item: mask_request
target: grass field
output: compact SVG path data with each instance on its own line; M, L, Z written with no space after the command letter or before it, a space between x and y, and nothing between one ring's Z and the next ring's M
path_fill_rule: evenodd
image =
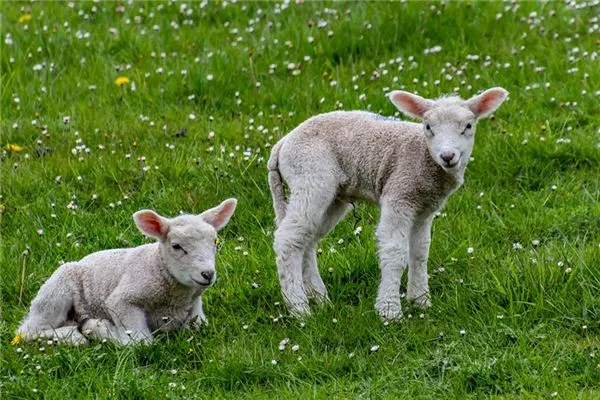
M364 2L304 3L203 1L185 3L1 2L1 257L0 388L2 399L122 398L127 399L186 398L420 398L599 399L600 390L600 4L596 2L466 2L372 3ZM491 86L504 86L512 94L493 119L480 122L475 147L463 188L453 195L434 225L429 267L433 307L422 313L403 303L406 318L399 324L383 325L373 310L379 274L373 231L379 211L363 203L323 241L318 262L333 303L301 323L289 317L282 303L272 249L273 213L266 178L266 163L271 145L308 116L337 109L365 109L391 116L396 111L383 94L393 89L405 89L431 98L454 91L466 98ZM13 333L38 289L62 261L75 260L100 249L138 245L146 242L130 216L140 208L152 208L164 215L202 211L228 197L237 197L240 205L230 224L220 233L222 244L217 263L219 281L203 296L210 325L198 331L159 336L154 345L124 348L103 342L75 349L46 343L10 345ZM290 339L281 351L280 341Z

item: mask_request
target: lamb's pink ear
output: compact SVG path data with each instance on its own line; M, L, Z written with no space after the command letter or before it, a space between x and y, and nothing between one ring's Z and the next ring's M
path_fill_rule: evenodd
M505 89L498 87L492 88L485 91L481 94L473 97L466 102L468 107L475 115L477 119L484 118L493 113L502 103L507 97L509 93Z
M168 230L168 221L153 211L149 210L142 210L134 213L133 217L136 224L142 233L157 238L163 242L166 238Z
M387 95L391 102L402 112L406 115L413 118L422 119L425 112L433 105L433 101L424 98L405 91L392 91Z
M219 230L226 225L233 214L235 210L237 204L237 200L235 198L231 198L224 201L218 206L205 211L200 215L204 221L211 225L217 230Z

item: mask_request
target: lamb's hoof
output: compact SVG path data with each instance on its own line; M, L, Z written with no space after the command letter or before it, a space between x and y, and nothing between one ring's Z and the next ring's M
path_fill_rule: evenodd
M193 331L197 331L200 330L204 327L209 325L208 319L206 317L200 318L202 317L194 317L194 318L190 320L186 326L183 327L185 328Z
M326 293L324 294L319 293L315 293L311 296L309 296L310 298L316 305L321 307L326 305L331 304L331 301Z
M420 296L411 298L409 295L408 299L415 307L422 310L430 308L432 304L429 294L424 294Z
M89 342L87 338L82 335L74 335L69 339L71 340L65 341L63 339L63 342L69 344L73 346L80 346L87 345Z
M56 329L53 339L58 343L74 346L81 346L89 344L88 340L85 336L80 333L76 326L66 327Z
M290 303L288 306L289 311L292 316L298 319L303 319L311 314L310 308L308 304L309 303Z
M99 340L104 339L114 339L115 335L111 328L111 323L105 320L101 319L89 319L82 325L81 330L83 334L86 338Z
M396 301L378 301L375 306L377 312L381 318L385 322L394 322L402 320L403 315L400 304L400 300Z

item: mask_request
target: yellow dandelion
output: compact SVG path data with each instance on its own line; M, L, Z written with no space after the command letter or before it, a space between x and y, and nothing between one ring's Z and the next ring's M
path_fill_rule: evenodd
M23 149L23 147L16 144L6 144L6 147L5 147L8 152L14 153L21 152Z
M20 344L23 340L25 336L23 333L19 332L12 340L11 343L12 345L16 345Z
M6 207L3 203L0 203L0 214L1 214L5 211Z
M122 86L130 83L130 82L129 78L122 76L120 77L119 77L115 80L115 84L119 86Z
M31 14L23 14L18 20L19 23L24 23L22 24L29 22L32 18Z

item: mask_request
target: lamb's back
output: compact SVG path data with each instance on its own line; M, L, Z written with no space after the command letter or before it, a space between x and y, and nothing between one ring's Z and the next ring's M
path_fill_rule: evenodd
M323 159L333 157L343 176L343 180L340 184L343 195L350 197L360 197L376 201L390 176L396 170L411 170L422 161L423 155L427 152L427 148L421 125L381 116L367 111L336 111L315 116L302 123L285 137L280 156L293 160L296 165L303 160L312 163L322 163Z
M103 306L105 301L115 290L119 284L138 281L141 285L153 275L157 260L156 243L131 248L104 250L90 254L76 263L77 275L81 283L81 288L84 301L90 306Z

